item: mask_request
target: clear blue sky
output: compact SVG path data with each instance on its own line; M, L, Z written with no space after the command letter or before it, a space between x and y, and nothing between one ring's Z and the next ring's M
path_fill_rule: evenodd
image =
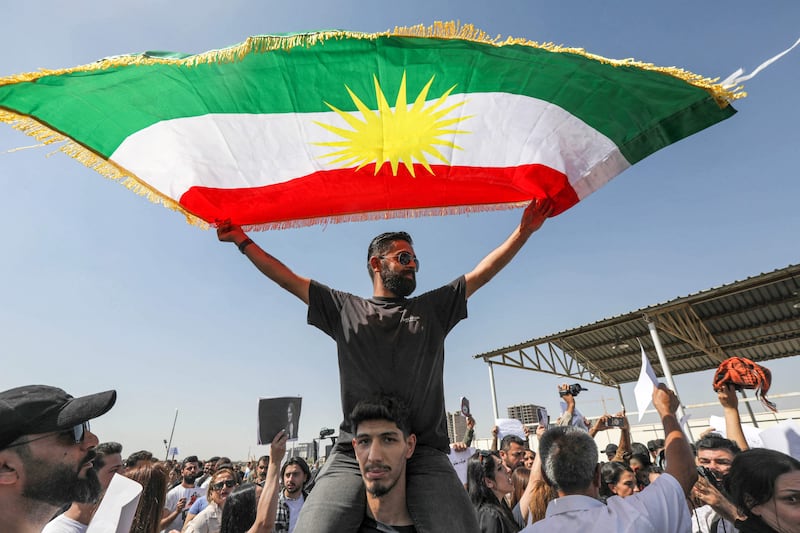
M93 425L101 440L122 441L126 454L143 448L162 454L176 408L180 411L174 441L183 454L244 456L262 452L254 445L257 397L302 395L301 442L340 422L338 372L333 341L305 323L306 307L258 274L233 246L217 242L215 234L187 225L179 215L150 203L66 157L43 148L3 153L35 142L4 125L0 129L0 204L5 222L0 277L0 390L33 382L57 385L76 395L114 388L120 393L117 406ZM643 160L582 203L544 225L507 269L469 300L469 317L447 338L446 387L447 410L457 410L460 396L470 397L480 436L487 436L492 420L487 367L472 355L580 325L798 262L800 183L798 179L800 50L795 51L746 84L749 97L736 103L738 115ZM3 8L4 30L0 34L0 75L85 64L105 56L149 50L199 52L243 41L248 35L334 28L372 31L439 20L469 21L488 32L574 46L614 59L627 57L723 78L741 66L749 71L800 36L800 4L794 0L654 3L629 0L593 2L411 0L401 4L375 0L273 2L269 0L86 2L11 2ZM253 234L255 241L300 273L356 294L368 295L372 289L364 267L365 246L376 233L396 228L411 231L423 266L418 278L420 290L434 288L469 270L511 232L521 211L499 213L348 224ZM500 368L496 370L499 404L538 403L557 411L556 378ZM676 378L684 404L713 401L709 375ZM601 398L613 412L619 407L615 390L593 387L579 397L585 414L602 414ZM773 362L775 393L795 390L798 360ZM631 387L623 387L627 405L633 410Z

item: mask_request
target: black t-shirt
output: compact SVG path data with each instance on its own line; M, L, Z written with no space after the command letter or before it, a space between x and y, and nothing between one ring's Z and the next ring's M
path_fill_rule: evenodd
M380 523L369 517L365 517L360 528L359 528L358 533L416 533L416 529L413 525L405 526L393 526Z
M331 289L315 281L310 282L308 323L317 327L336 341L339 361L341 399L344 418L340 440L349 442L352 437L347 417L357 402L378 393L394 395L404 402L410 410L411 431L416 434L418 445L430 446L449 453L443 386L444 349L445 337L456 324L467 316L466 295L466 282L463 276L449 284L414 298L376 298L366 299Z

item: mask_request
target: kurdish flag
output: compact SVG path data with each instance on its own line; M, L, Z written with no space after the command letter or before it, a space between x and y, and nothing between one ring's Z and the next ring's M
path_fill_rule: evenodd
M735 114L729 102L744 95L677 68L662 68L629 60L609 60L583 51L518 39L494 40L470 25L439 23L375 34L335 31L279 36L257 36L235 46L190 56L156 52L107 58L90 65L0 78L0 120L45 142L63 142L61 150L108 177L186 215L189 221L201 225L225 219L252 229L424 214L443 214L518 207L537 197L551 197L558 213L568 209L633 164L664 147Z

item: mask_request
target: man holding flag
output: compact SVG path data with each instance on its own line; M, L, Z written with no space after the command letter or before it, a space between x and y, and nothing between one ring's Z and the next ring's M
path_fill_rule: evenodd
M340 386L344 419L336 448L327 462L299 519L297 532L356 531L361 523L365 507L363 486L358 465L351 444L352 437L347 417L358 401L376 393L393 394L409 406L411 429L418 437L416 452L408 463L408 507L418 531L478 531L473 509L447 457L449 450L443 388L444 340L448 332L467 315L466 300L508 264L529 238L553 212L551 200L534 199L524 211L520 224L500 246L486 256L473 270L442 287L414 298L406 298L415 290L419 262L406 232L385 233L374 238L368 249L368 270L373 282L373 297L366 299L331 289L315 281L300 276L256 245L239 227L227 221L219 223L217 230L219 240L234 243L262 273L308 305L308 322L332 337L337 343L340 373Z

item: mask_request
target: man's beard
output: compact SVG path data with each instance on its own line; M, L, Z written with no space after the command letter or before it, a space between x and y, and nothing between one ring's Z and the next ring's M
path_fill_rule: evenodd
M26 484L21 493L24 497L57 506L61 506L71 502L86 503L94 503L98 501L102 488L94 468L89 468L84 479L78 478L79 472L71 470L66 464L53 465L34 460L25 461ZM82 465L91 460L96 454L92 451L81 464Z
M183 482L188 484L192 484L196 481L199 476L198 472L193 474L183 476Z
M367 486L367 491L373 496L377 498L381 498L390 492L396 485L398 480L396 479L386 484L372 483Z
M380 273L384 287L399 297L405 297L410 295L416 289L416 281L412 271L412 277L406 277L406 272L400 273L396 273L392 271L387 267L382 267Z

